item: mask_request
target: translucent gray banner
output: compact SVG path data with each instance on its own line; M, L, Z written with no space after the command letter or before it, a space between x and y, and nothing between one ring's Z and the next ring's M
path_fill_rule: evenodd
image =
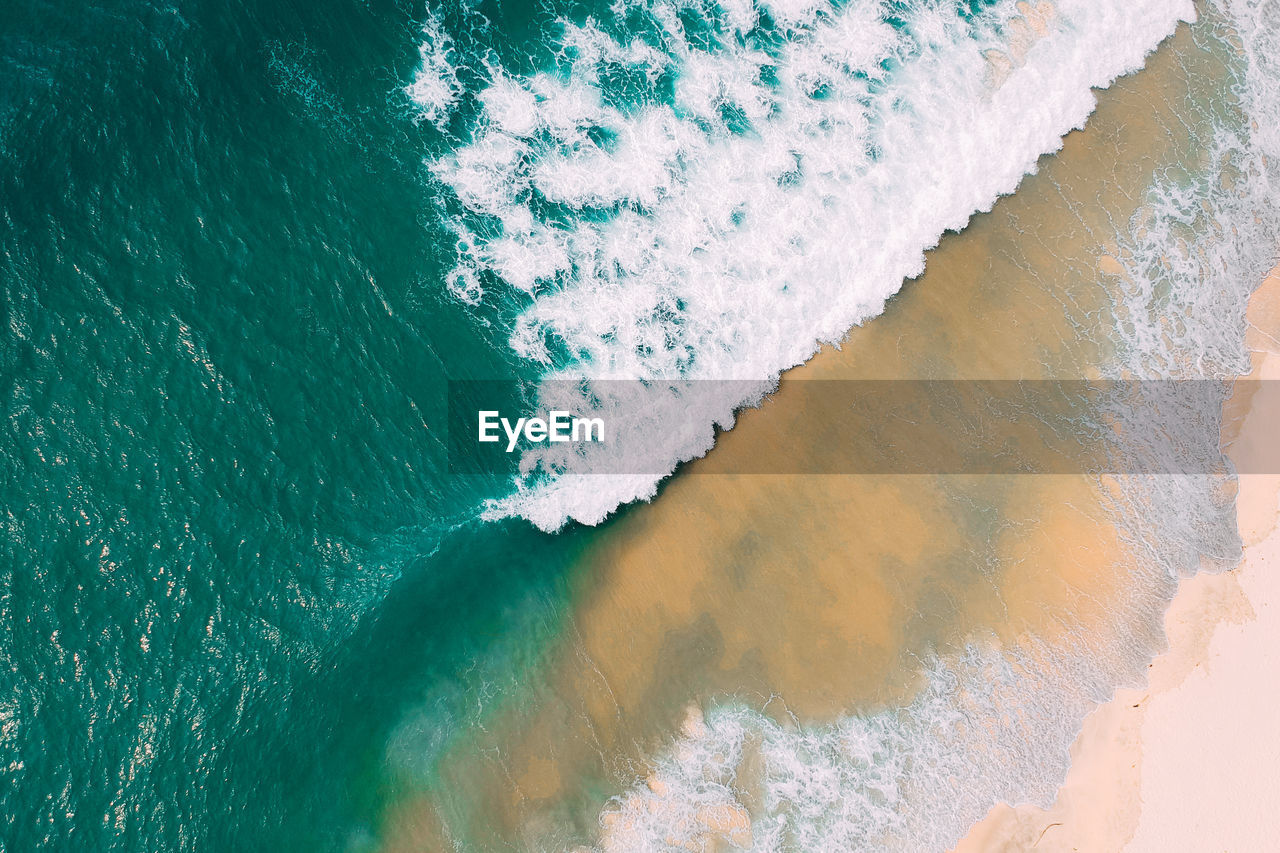
M457 474L491 474L511 471L588 474L668 474L673 464L706 451L716 428L716 449L688 469L693 473L748 474L1201 474L1280 473L1280 442L1256 438L1273 435L1280 424L1252 424L1247 440L1234 441L1228 428L1229 460L1222 450L1224 403L1229 421L1253 399L1255 421L1276 410L1280 387L1266 381L1170 380L1114 381L1060 380L792 380L781 383L736 381L592 381L546 381L532 387L501 381L458 381L449 385L449 466ZM735 409L742 427L723 435Z

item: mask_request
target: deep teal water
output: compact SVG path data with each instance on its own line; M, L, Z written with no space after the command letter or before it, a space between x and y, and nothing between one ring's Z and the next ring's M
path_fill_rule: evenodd
M444 278L459 258L451 218L486 236L497 227L446 193L424 165L474 130L482 68L563 70L572 57L556 53L557 18L599 18L619 39L661 40L655 20L638 11L608 22L609 0L258 2L75 0L0 1L0 488L0 851L351 850L374 848L385 809L434 782L434 760L488 712L521 695L566 613L578 557L599 531L540 534L525 522L479 523L476 507L509 487L506 477L450 477L444 453L447 379L534 378L540 367L516 361L506 339L524 296L499 286L476 308L448 296ZM463 96L440 127L421 120L402 88L414 78L426 20L451 36ZM673 71L651 77L618 64L597 81L603 100L621 110L672 98ZM715 4L687 5L680 26L697 46L726 38ZM748 37L764 53L783 49L788 35L766 15ZM556 211L549 201L535 212L549 223L611 211ZM914 4L885 3L886 20L901 30ZM744 116L723 115L730 134L753 132ZM550 339L551 362L578 357ZM971 0L958 8L967 19L988 4ZM872 84L893 74L887 59Z
M454 249L429 212L439 203L422 161L451 140L430 125L416 125L401 87L412 78L425 8L413 3L31 2L0 8L0 373L5 417L0 445L0 850L350 850L374 841L379 813L409 786L429 783L432 759L486 698L514 689L563 613L567 570L586 535L543 536L526 524L471 522L478 501L501 490L502 481L446 476L442 434L445 378L532 375L506 355L502 306L474 316L444 295L440 280ZM459 49L526 54L549 11L516 3L484 5L493 28L467 29L463 7L439 10L470 34Z

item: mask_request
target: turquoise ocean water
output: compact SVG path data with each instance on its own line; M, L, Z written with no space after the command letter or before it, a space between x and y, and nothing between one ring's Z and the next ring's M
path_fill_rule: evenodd
M769 380L880 311L938 238L1005 193L1093 109L1091 89L1132 68L1193 9L1178 0L1058 4L1062 11L1025 13L1015 3L696 0L257 3L0 0L0 525L0 851L374 850L388 808L435 782L436 760L489 713L519 700L569 616L579 557L610 525L588 527L627 502L652 497L660 475L568 486L449 474L444 425L448 379L514 379L532 388L546 375ZM727 400L663 463L667 470L704 451L741 399Z
M498 484L445 476L440 417L446 377L520 375L496 331L503 309L478 320L440 286L450 241L426 215L436 201L422 161L443 138L431 125L416 125L402 87L416 64L422 8L408 3L264 4L8 3L0 14L0 360L5 416L0 455L4 535L0 537L0 850L345 850L372 826L396 773L387 770L386 737L408 706L428 715L415 766L427 767L458 715L474 713L474 691L502 686L554 627L561 601L560 577L576 538L541 535L523 523L475 523L476 504ZM504 50L509 36L497 31L478 38Z

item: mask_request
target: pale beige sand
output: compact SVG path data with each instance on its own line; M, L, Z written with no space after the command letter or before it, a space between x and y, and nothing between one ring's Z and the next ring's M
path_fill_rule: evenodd
M1123 690L1087 718L1072 751L1073 765L1051 809L1000 804L956 847L956 853L1035 850L1040 851L1254 851L1275 848L1274 818L1280 814L1280 728L1275 727L1276 703L1280 701L1280 536L1276 524L1280 503L1280 475L1241 475L1237 515L1246 553L1240 567L1226 574L1197 576L1184 581L1165 619L1170 649L1152 663L1146 688ZM1253 355L1252 379L1280 380L1280 266L1250 300L1248 342ZM1228 413L1236 416L1239 434L1224 428L1224 441L1235 458L1248 442L1273 442L1280 419L1280 391L1264 387L1248 399L1229 402Z
M918 689L922 658L959 649L978 636L1012 644L1025 636L1111 653L1137 625L1156 624L1172 584L1141 597L1143 612L1123 611L1131 587L1140 582L1092 480L1080 474L1054 477L699 476L771 454L806 454L820 462L827 451L817 435L807 438L788 399L807 378L1023 378L1091 376L1107 355L1110 316L1105 264L1115 223L1131 222L1155 173L1186 159L1185 109L1221 80L1222 69L1183 28L1139 71L1102 94L1096 114L1011 195L930 252L925 275L905 287L882 315L786 376L773 402L746 413L710 454L667 483L656 502L628 511L593 549L579 578L569 628L541 665L536 693L496 710L442 759L437 789L407 798L386 817L384 850L439 849L460 834L480 849L546 849L626 837L604 805L651 771L650 757L670 745L689 709L729 695L781 720L821 721L904 703ZM745 837L744 812L730 810L694 815L712 846Z

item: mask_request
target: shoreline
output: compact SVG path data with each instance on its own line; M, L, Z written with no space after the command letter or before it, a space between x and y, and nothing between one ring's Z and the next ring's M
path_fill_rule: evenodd
M1040 802L1050 799L1066 767L1074 728L1060 722L1062 712L1077 723L1116 678L1131 680L1158 649L1160 619L1175 590L1172 576L1148 565L1137 574L1097 486L1089 477L699 476L769 453L808 454L821 464L826 444L786 438L803 434L787 401L795 384L811 379L967 378L1094 378L1113 345L1112 287L1103 258L1117 254L1113 223L1132 221L1157 171L1194 160L1200 139L1183 133L1187 100L1223 83L1224 67L1181 25L1141 69L1099 94L1096 112L1008 196L929 252L924 274L904 286L879 317L784 376L770 404L744 411L711 453L665 484L659 500L630 509L582 560L565 638L546 657L546 688L531 702L501 709L443 756L437 788L404 799L385 819L383 850L421 849L424 841L463 836L482 846L637 848L649 837L659 846L731 844L769 831L766 774L790 774L801 726L818 735L829 752L847 748L838 724L903 716L893 733L930 751L945 734L950 753L995 765L984 727L946 727L952 710L915 702L930 684L928 666L958 666L974 650L1007 673L1007 691L1024 670L998 657L1005 648L1035 655L1068 646L1081 656L1090 684L1062 665L1045 668L1057 705L1033 704L1021 715L1005 715L977 691L957 696L1014 741L1037 737L1011 775L988 771L958 783L959 766L925 777L881 815L882 821L915 820L941 795L952 799L954 814L945 827L884 823L904 839L946 836L934 849L953 843L999 798L1031 789ZM732 700L746 729L740 781L707 794L692 762L724 732L712 711ZM877 781L852 760L845 784L867 790ZM771 758L760 751L766 732L777 741ZM848 822L849 833L866 824L864 814ZM1024 239L1032 221L1039 237Z
M1184 578L1164 620L1169 647L1149 665L1146 686L1122 689L1088 716L1071 749L1071 766L1054 802L1047 810L1033 805L997 804L953 849L953 853L1030 850L1164 851L1176 846L1186 849L1258 849L1267 817L1280 812L1280 792L1270 783L1280 762L1280 739L1259 696L1280 695L1276 648L1280 635L1280 541L1280 476L1265 474L1240 474L1237 501L1238 528L1246 549L1239 565L1230 571ZM1280 269L1271 272L1250 299L1246 340L1252 359L1251 379L1280 379ZM1252 400L1231 399L1225 407L1223 443L1226 448L1269 439L1266 428L1280 412L1280 394L1264 388Z

